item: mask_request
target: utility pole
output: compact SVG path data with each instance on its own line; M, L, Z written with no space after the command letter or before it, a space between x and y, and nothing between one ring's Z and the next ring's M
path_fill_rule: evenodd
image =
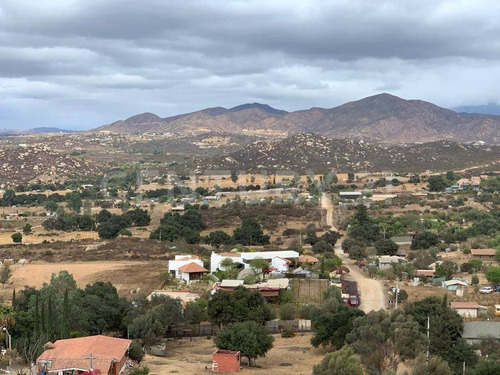
M395 309L399 308L398 307L398 303L399 287L399 278L395 279L397 280L396 290L395 305Z
M429 357L430 353L430 318L428 315L427 322L427 337L428 343L427 347L426 360L427 364L426 365L428 366Z

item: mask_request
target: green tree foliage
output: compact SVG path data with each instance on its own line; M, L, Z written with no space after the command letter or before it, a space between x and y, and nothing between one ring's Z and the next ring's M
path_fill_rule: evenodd
M272 316L270 307L259 293L243 287L237 287L233 294L223 291L217 291L209 301L208 306L208 314L211 322L217 324L223 324L247 321L252 320L262 324L266 321L271 319Z
M395 255L399 248L399 247L395 242L390 239L381 238L375 242L375 248L376 250L378 255Z
M354 320L353 325L353 329L346 337L347 341L361 357L364 364L369 373L377 374L392 371L396 372L399 363L408 359L413 359L425 349L426 336L419 332L419 325L410 315L404 314L401 310L397 310L390 314L382 310L377 311L373 311L364 316Z
M500 267L492 266L490 266L486 271L485 275L487 280L491 283L494 284L499 284L500 282Z
M89 231L95 229L95 221L91 216L87 215L83 215L68 213L63 212L57 215L57 217L52 217L45 220L42 224L45 230L58 230L67 231L78 230Z
M427 181L428 183L428 187L429 191L435 192L439 192L444 191L447 187L451 186L450 180L449 182L444 175L437 175L435 176L430 176Z
M467 372L467 375L487 375L500 374L500 363L499 361L491 360L481 360L473 369Z
M207 310L208 306L208 302L203 299L199 299L194 302L188 304L184 311L184 315L185 321L189 324L198 324L203 321L206 321L208 318Z
M129 217L125 215L112 215L109 219L105 221L100 223L97 228L98 234L101 239L112 239L117 237L121 231L129 226L131 222Z
M416 233L412 240L411 247L411 249L415 250L422 249L427 249L438 244L439 244L439 238L437 234L427 231L424 231Z
M428 360L424 354L422 354L417 357L415 361L415 365L411 373L413 375L454 375L450 368L447 362L442 360L439 356L431 356Z
M57 203L51 200L48 200L45 205L45 209L50 212L56 212L58 208L59 207Z
M230 245L232 242L232 237L230 236L226 233L222 231L218 230L210 233L206 236L204 238L204 242L216 248L218 248L222 245Z
M272 348L274 339L269 333L266 327L253 321L246 321L244 322L229 324L219 331L214 339L214 342L217 348L225 350L240 351L242 356L248 358L250 364L254 364L256 358L264 356Z
M233 242L247 246L250 245L264 245L269 244L270 240L269 236L264 234L260 224L256 220L252 218L247 219L243 220L241 227L235 229L233 233Z
M27 235L32 233L32 225L30 223L26 223L23 228L22 230L23 234Z
M131 337L143 339L144 343L147 348L156 343L157 340L163 337L166 332L166 327L161 323L160 314L157 310L152 309L145 311L145 313L138 316L133 320L129 327L129 332Z
M312 251L315 253L322 253L333 252L334 250L332 246L330 244L323 240L321 240L312 245Z
M189 209L182 215L175 213L166 213L160 221L161 225L150 234L150 239L154 239L164 241L173 241L180 238L184 238L187 243L197 243L201 241L201 237L199 231L205 228L205 224L203 223L202 218L198 210L193 209Z
M295 319L295 306L291 303L281 304L279 311L279 315L281 320L291 320Z
M9 280L12 274L12 273L11 269L8 263L4 263L0 270L0 283L3 285L5 285Z
M329 244L333 247L342 236L339 232L333 231L327 231L324 235L320 237L320 240L322 240Z
M313 375L364 375L364 370L359 356L354 353L353 349L348 346L341 347L341 349L331 353L326 354L321 363L314 366L313 371Z
M430 317L430 353L440 357L447 362L455 373L460 372L463 360L472 365L477 362L477 358L472 348L459 335L463 328L463 324L462 319L455 310L450 308L446 295L442 299L435 297L429 297L419 301L409 303L405 306L404 311L415 319L418 323L420 327L420 333L425 334L427 327L427 318Z
M80 213L80 211L82 207L82 200L81 195L77 192L73 192L67 196L67 207L76 213Z
M353 222L349 231L348 234L350 238L370 244L376 241L380 238L380 229L379 227L368 214L368 209L363 204L359 204L361 205L356 206L356 211L353 217Z
M128 351L128 355L132 360L137 362L140 363L144 357L145 355L144 351L141 345L136 341L132 341Z
M138 226L147 226L151 223L151 218L147 211L142 209L137 208L135 209L126 213L126 214L130 219L133 225Z
M17 232L11 235L11 237L13 242L16 243L20 243L22 242L22 238L23 238L22 234L18 232Z

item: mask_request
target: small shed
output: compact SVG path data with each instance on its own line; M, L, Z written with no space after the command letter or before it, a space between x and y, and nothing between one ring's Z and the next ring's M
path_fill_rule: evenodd
M219 372L237 372L240 368L241 356L239 351L222 350L218 350L213 353L213 357L212 370Z
M471 253L472 257L476 259L480 259L484 261L493 261L495 260L496 250L494 249L471 249Z
M444 289L453 291L458 289L461 288L467 288L468 286L467 282L459 280L448 280L442 282L442 286Z

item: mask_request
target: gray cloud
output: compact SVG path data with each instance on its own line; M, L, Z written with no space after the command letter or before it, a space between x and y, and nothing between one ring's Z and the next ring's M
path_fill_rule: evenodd
M3 0L0 5L0 127L39 126L91 127L148 110L166 116L216 105L231 106L250 101L261 101L280 108L292 110L318 106L329 107L384 91L407 98L419 98L450 107L500 102L493 83L500 79L499 50L500 24L497 20L500 4L494 1L464 1L409 0L405 1L248 0L203 1L149 0L138 2L115 0Z

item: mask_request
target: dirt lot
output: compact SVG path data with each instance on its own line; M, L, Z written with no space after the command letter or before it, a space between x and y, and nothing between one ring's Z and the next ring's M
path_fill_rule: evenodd
M249 368L243 365L242 370L237 373L241 374L267 375L272 374L312 374L312 367L321 361L326 351L320 348L316 349L310 345L310 333L290 339L284 339L275 334L274 346L266 357L257 359L255 367ZM168 354L166 358L160 357L147 356L143 364L149 368L151 375L176 374L202 374L211 373L211 355L216 349L211 339L198 338L191 341L172 341L168 343L167 350ZM246 359L241 360L244 364Z
M18 291L25 286L39 287L45 282L49 282L52 274L65 270L72 274L77 282L78 286L83 288L88 284L98 281L111 282L118 290L121 296L126 296L130 295L131 291L139 288L141 292L148 294L154 289L160 288L158 276L161 271L166 269L167 264L162 262L109 261L111 262L86 262L64 263L36 263L28 264L23 266L19 264L12 266L13 273L11 278L5 287L0 287L0 295L8 302L12 295L12 290L14 287Z

